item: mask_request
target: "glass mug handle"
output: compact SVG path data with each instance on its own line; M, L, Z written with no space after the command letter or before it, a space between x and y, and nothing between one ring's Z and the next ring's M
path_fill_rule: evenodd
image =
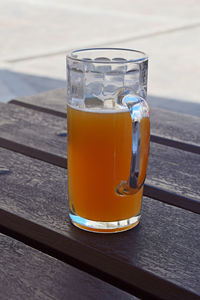
M128 181L121 181L118 186L116 190L118 194L123 195L130 195L134 194L140 190L144 183L146 176L147 165L149 149L150 130L149 115L149 107L147 103L143 98L135 94L130 90L118 93L118 104L122 105L127 107L130 113L132 122L132 143L131 160L131 164L130 173ZM146 117L146 127L144 124Z

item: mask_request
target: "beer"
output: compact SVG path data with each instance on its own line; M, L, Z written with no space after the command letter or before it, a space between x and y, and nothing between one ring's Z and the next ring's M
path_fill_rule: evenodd
M123 181L128 181L131 163L132 135L132 121L129 111L125 109L88 109L79 109L68 105L67 111L68 131L68 189L70 210L75 214L86 219L96 221L109 222L127 219L140 214L143 186L138 192L133 195L121 195L116 192L117 186ZM141 154L140 166L147 166L149 146L149 118L145 118L141 120ZM144 174L139 174L139 180L143 181Z

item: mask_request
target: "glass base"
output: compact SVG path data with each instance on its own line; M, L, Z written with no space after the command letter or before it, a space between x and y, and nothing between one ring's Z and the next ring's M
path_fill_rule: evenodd
M83 218L76 215L72 213L69 213L70 218L72 222L75 226L79 228L90 232L101 233L115 233L119 232L126 231L136 226L139 222L141 216L139 215L136 216L128 219L116 221L108 222L94 221Z

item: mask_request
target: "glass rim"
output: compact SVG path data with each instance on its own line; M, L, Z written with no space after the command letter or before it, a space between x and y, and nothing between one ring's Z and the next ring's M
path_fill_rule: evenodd
M134 63L138 63L143 62L148 60L148 55L144 52L138 50L125 48L119 48L101 47L97 47L95 48L91 48L75 49L68 52L66 56L68 60L69 59L75 61L86 63L90 63L109 64L121 64ZM87 51L92 51L94 50L108 50L106 51L112 50L116 50L120 51L137 53L142 55L142 57L141 58L133 59L127 59L127 60L122 58L122 60L112 60L106 61L95 59L89 59L83 58L83 59L73 56L73 54L82 52Z

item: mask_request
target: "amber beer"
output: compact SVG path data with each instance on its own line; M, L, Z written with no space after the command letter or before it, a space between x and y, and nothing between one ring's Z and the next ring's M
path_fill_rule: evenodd
M116 190L121 181L128 180L130 173L132 138L132 121L129 111L125 109L105 109L95 110L79 109L68 105L67 111L68 131L68 183L69 203L71 212L85 219L96 221L109 222L128 219L139 214L140 214L143 187L136 193L132 195L119 195ZM141 121L141 152L140 169L146 169L141 166L147 165L149 148L149 118L143 118ZM139 182L143 175L145 174L139 174Z

